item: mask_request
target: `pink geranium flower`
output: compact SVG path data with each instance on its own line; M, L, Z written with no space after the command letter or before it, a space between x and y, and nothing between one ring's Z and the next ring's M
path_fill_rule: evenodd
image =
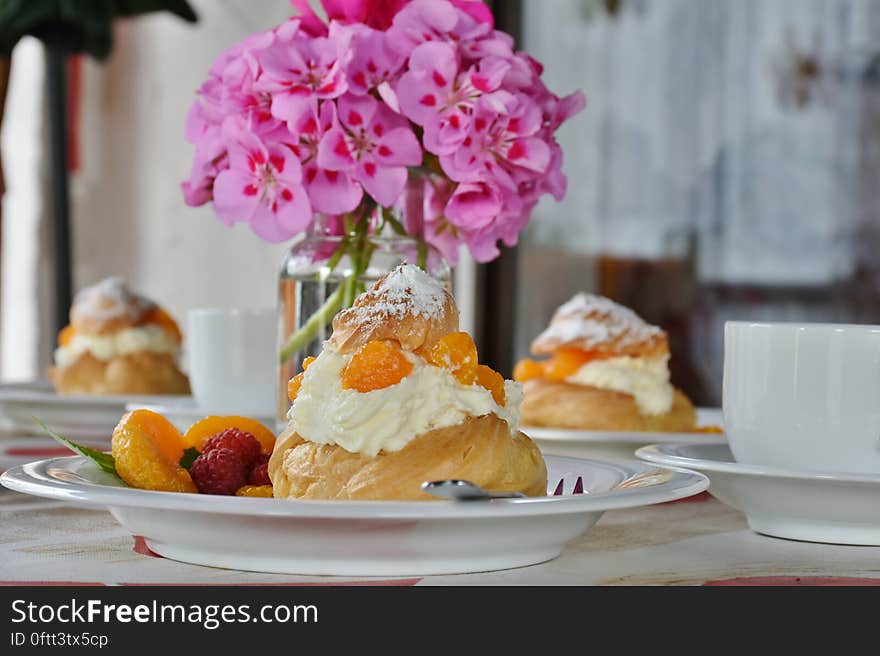
M425 194L424 229L425 239L441 252L452 265L458 262L460 244L466 245L472 256L479 262L490 261L499 255L498 242L511 246L516 244L519 231L524 227L537 199L537 195L506 193L485 183L479 184L468 183L456 185L448 179L430 180Z
M375 29L385 31L391 26L394 18L412 0L319 0L329 21L337 21L344 24L362 24ZM312 36L326 35L328 30L327 25L314 11L309 0L290 0L292 5L298 12L298 16L302 21L303 29ZM494 18L490 9L481 0L451 0L450 3L467 15L474 21L484 23L492 27L494 23ZM428 0L436 3L441 0Z
M414 226L413 234L418 234L419 230L423 232L425 240L437 249L451 265L457 264L459 257L459 246L461 242L461 238L455 227L446 219L445 209L451 195L454 191L456 186L453 182L445 178L432 177L425 181L425 189L423 203L423 226Z
M221 125L227 116L240 116L255 132L271 128L278 123L268 113L267 98L260 98L253 88L253 83L260 70L252 54L270 46L274 39L273 32L263 32L249 36L241 42L221 53L210 69L208 78L198 90L199 98L195 101L188 112L185 124L185 139L197 146L190 171L189 179L182 184L184 200L190 206L202 205L213 200L213 185L217 175L228 167L228 160L226 142L221 133Z
M275 242L286 240L304 230L311 220L311 208L308 196L302 185L302 172L300 162L289 149L279 146L267 146L258 137L246 131L230 127L228 123L225 127L230 136L229 155L229 168L219 173L213 185L214 208L219 218L229 225L238 222L248 222L255 233L266 241Z
M488 262L497 258L500 253L498 243L501 242L508 246L515 246L518 240L519 233L527 223L533 206L523 206L519 203L515 203L514 208L504 211L492 222L483 228L473 231L467 231L463 233L463 238L472 256L479 262Z
M475 114L471 130L459 148L451 154L441 157L441 163L445 172L454 180L465 182L488 180L511 191L517 191L521 168L537 174L545 172L550 161L550 145L536 136L543 124L540 109L520 96L512 101L505 113L498 113L481 103Z
M406 229L430 241L454 263L462 244L481 262L496 257L500 243L514 245L534 206L545 193L561 199L566 189L562 151L554 136L561 124L585 106L582 93L559 98L543 84L541 64L525 53L514 52L512 37L494 29L491 11L477 0L320 0L324 13L312 11L314 0L290 0L300 14L272 30L254 35L225 51L215 61L186 120L186 138L196 146L188 178L182 185L184 201L192 206L212 202L223 223L246 222L263 238L273 242L294 236L313 224L312 211L334 217L337 232L355 216L373 230L381 213L375 207L396 208ZM402 196L407 183L425 193Z
M460 183L452 195L446 207L446 215L451 224L463 229L478 229L490 224L499 213L502 207L502 193L495 185L483 182Z
M392 47L386 33L361 25L357 25L347 28L350 32L352 55L346 71L350 92L359 95L364 95L375 89L383 100L395 111L399 111L399 107L390 83L399 72L406 58Z
M309 111L312 101L337 98L347 91L348 85L344 70L351 55L347 38L341 34L325 37L310 37L299 30L300 24L299 20L291 20L277 30L275 43L258 54L258 61L263 71L254 87L272 96L271 114L283 121L296 121L300 114Z
M510 98L510 94L500 88L503 79L509 68L509 64L501 58L488 57L461 74L455 48L450 43L424 43L413 50L409 63L409 69L401 78L396 89L401 109L406 116L424 128L424 145L430 151L439 155L449 154L459 147L468 135L477 101L482 98L487 105L501 109Z
M275 137L294 153L302 164L304 184L309 195L313 209L320 212L333 215L352 211L357 207L363 197L363 188L346 172L321 168L318 164L318 153L320 141L327 132L337 125L336 108L334 102L323 102L319 113L316 101L307 111L302 113L289 127L289 133L279 132Z
M394 46L405 54L409 54L415 47L426 42L454 42L471 44L483 38L494 38L493 17L487 7L480 2L472 2L465 0L413 0L397 13L388 32Z
M357 23L363 24L375 29L386 30L391 24L394 17L410 0L321 0L321 4L329 20L348 24ZM297 9L303 22L303 28L310 34L316 36L327 34L327 24L318 16L314 13L309 0L291 0L291 4Z
M260 133L272 130L279 124L279 120L271 113L273 99L271 94L255 85L256 80L260 73L260 65L250 52L229 64L223 72L222 83L225 92L221 100L223 115L240 115L253 131Z
M406 119L391 110L371 96L356 96L349 94L338 100L338 123L323 135L318 152L318 164L321 168L333 171L351 172L364 188L379 204L387 207L393 205L403 190L407 177L407 167L420 164L422 160L422 150Z
M190 206L199 206L211 201L213 197L213 186L217 175L228 167L228 161L225 143L220 135L220 129L215 126L209 126L196 142L196 150L191 167L189 179L181 184L185 203Z

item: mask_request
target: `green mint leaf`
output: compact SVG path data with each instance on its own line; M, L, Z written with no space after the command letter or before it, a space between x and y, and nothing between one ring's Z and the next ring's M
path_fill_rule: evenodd
M56 441L70 449L74 452L93 461L101 470L115 476L120 482L124 483L117 473L113 456L111 454L98 451L76 443L56 433L50 429L40 420L35 417L32 419L48 434Z
M179 461L179 465L185 469L189 470L195 460L199 457L200 453L195 447L189 447L184 450L183 454Z

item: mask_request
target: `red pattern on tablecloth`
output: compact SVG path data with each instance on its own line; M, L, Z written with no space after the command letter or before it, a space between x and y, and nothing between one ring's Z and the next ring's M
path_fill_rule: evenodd
M402 586L414 586L420 582L422 578L408 578L410 579L344 581L290 582L252 583L247 582L225 583L196 583L184 582L162 583L118 583L114 585L137 587L147 586L170 587L222 587L237 586L278 587L350 587L357 586L361 587L370 586L389 587ZM42 586L87 587L99 587L113 585L109 583L66 581L0 581L0 587L11 587L15 586L32 587Z
M407 579L369 580L353 581L339 581L335 580L319 581L266 582L254 583L246 582L224 583L195 583L183 582L161 583L152 582L146 583L120 583L119 585L138 587L144 586L173 587L189 586L196 587L217 587L240 586L273 587L287 587L291 586L302 587L362 587L369 586L392 587L401 587L414 586L420 582L422 578L409 578Z
M3 451L4 455L12 457L60 457L72 455L70 448L60 447L14 447L8 448Z
M162 558L162 556L151 550L142 536L136 535L134 537L133 551L138 554L145 556L157 558Z
M108 584L97 582L60 581L0 581L0 587L6 587L23 586L27 587L44 586L55 586L74 587L78 586L87 587L101 587Z
M682 503L689 502L700 502L707 501L713 498L706 490L695 495L681 499L676 500L663 503L658 505L665 505Z
M757 576L753 577L742 577L705 581L703 586L880 586L880 579L876 578L821 576Z

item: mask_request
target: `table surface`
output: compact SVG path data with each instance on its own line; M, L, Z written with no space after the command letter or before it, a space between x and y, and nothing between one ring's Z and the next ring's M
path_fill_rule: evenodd
M744 515L712 498L707 492L679 502L606 512L593 528L569 544L560 557L539 565L497 572L388 579L317 577L251 573L186 564L158 556L119 525L109 512L20 494L0 488L0 585L63 583L120 585L131 584L246 584L335 585L360 582L394 585L754 585L843 584L880 585L880 547L858 547L790 541L759 535L749 529ZM59 454L59 446L43 438L27 437L0 432L0 470L21 462ZM632 447L593 446L585 451L548 447L547 452L603 459L617 459L631 455Z

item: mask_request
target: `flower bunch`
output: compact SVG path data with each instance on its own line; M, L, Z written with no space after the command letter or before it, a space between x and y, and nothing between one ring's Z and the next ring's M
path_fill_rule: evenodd
M223 223L246 222L260 238L275 242L289 239L310 228L316 213L347 218L335 225L373 222L383 208L401 210L401 222L437 248L454 264L461 243L481 262L498 256L498 242L513 245L539 198L546 193L560 200L565 192L561 150L553 135L560 125L585 105L581 92L560 99L541 82L542 66L528 55L514 50L511 36L494 29L491 12L480 2L465 0L322 0L328 23L314 14L307 0L291 0L300 14L270 31L253 35L219 55L186 120L186 138L196 146L190 176L183 184L184 200L194 206L210 202ZM407 219L401 198L408 181L425 185L420 227Z

